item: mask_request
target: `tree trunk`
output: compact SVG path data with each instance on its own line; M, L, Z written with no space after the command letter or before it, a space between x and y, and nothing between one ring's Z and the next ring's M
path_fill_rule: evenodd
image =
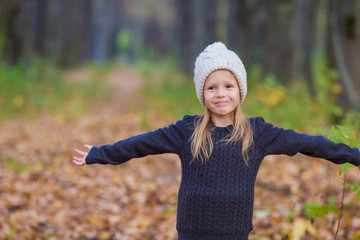
M355 40L355 44L357 47L355 52L354 50L354 54L355 56L353 62L355 63L359 63L360 61L360 1L358 1L356 0L354 10L355 8L355 16L356 16L355 20L356 24L355 35L356 39ZM354 74L355 78L357 78L359 75L360 77L360 69L358 66L358 64L352 64L355 66L354 69ZM360 93L360 82L359 80L355 82L356 89L358 90L358 97Z
M93 44L93 40L91 23L93 16L93 8L92 10L93 1L91 0L82 0L79 4L79 9L82 9L82 16L78 21L77 32L78 32L77 36L78 56L77 62L79 63L85 61L87 61L91 59L91 49Z
M38 56L43 57L45 56L45 52L46 34L47 24L48 22L46 16L48 1L46 0L37 0L35 4L35 11L34 18L35 16L34 30L35 34L34 35L34 47L35 51Z
M194 37L192 45L192 49L189 58L190 56L189 62L194 63L197 54L201 52L206 46L214 42L216 38L217 6L217 0L201 0L197 1L194 1L193 6L194 10L197 14L194 24L195 27L194 32ZM188 66L188 68L192 70L194 66Z
M296 9L296 17L295 15L293 30L294 28L294 40L293 38L294 46L294 52L293 65L292 69L293 69L292 79L296 81L307 78L304 73L305 72L306 56L309 43L309 25L308 27L309 21L309 5L308 1L304 0L296 0L294 8Z
M0 5L0 61L4 60L11 64L16 64L21 55L22 45L22 38L19 32L20 8L20 3L10 0L4 0Z
M354 87L353 82L347 68L345 60L344 53L341 41L340 35L337 24L338 20L336 9L336 4L333 0L331 10L331 25L332 41L334 49L336 64L337 62L339 72L340 74L340 78L342 81L345 87L346 95L352 108L357 109L355 110L360 111L360 106L355 92L354 91Z
M218 1L216 0L209 0L204 3L203 2L202 13L203 19L202 17L203 22L203 33L202 37L205 44L209 44L215 41L216 37L216 33L217 11L217 5Z
M108 50L109 50L111 58L112 57L118 55L118 51L116 41L117 41L117 37L120 31L124 24L125 19L124 6L124 0L118 0L114 3L113 14L113 18L112 20L113 22L110 36L110 40L111 44Z
M265 34L266 38L262 38L265 42L263 43L264 47L264 54L262 54L263 61L262 62L263 68L265 73L272 73L279 76L279 72L278 68L280 59L278 55L279 52L276 44L278 37L278 30L277 32L278 27L276 24L277 14L276 10L277 4L272 1L268 1L264 0L264 8L265 17L263 25L265 29L263 33Z
M253 20L253 13L248 7L248 1L229 0L229 12L227 24L228 26L227 36L229 47L234 50L238 52L242 60L246 65L250 65L250 52L253 46L251 42L251 28L249 23Z
M8 28L10 21L10 10L12 6L12 0L4 0L0 5L1 6L0 10L0 60L4 59L3 58L3 54L6 43L7 34Z
M307 60L311 67L311 74L312 78L309 84L309 88L312 95L315 95L317 82L315 82L317 78L316 77L318 69L317 70L316 65L317 61L321 61L321 57L322 58L328 57L327 50L328 52L328 42L329 32L328 30L329 26L328 22L329 12L329 0L319 0L314 7L314 17L312 22L314 23L312 29L311 33L312 39L312 50L310 55L310 59Z
M94 35L93 58L94 61L98 61L103 62L106 58L107 49L109 41L111 25L111 8L112 2L106 1L95 1L95 9L94 30L95 28Z
M55 59L59 62L60 62L60 58L62 55L61 51L63 35L64 33L62 32L64 20L63 21L64 11L65 13L64 8L63 0L54 0L50 2L49 3L49 9L50 9L48 17L47 41L46 48L47 56L51 58Z
M194 38L194 29L193 6L193 2L188 0L175 0L175 4L177 19L177 23L175 28L177 33L178 51L179 49L181 59L180 60L182 67L186 73L193 73L194 64L193 53L194 51L192 46Z

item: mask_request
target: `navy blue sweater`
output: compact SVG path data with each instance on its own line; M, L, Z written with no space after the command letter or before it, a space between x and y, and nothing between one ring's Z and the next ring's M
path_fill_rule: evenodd
M250 118L251 125L253 133L254 143L248 152L249 156L248 165L244 162L241 152L241 141L229 144L218 141L227 137L232 130L232 126L224 127L215 127L211 133L214 144L213 152L208 162L202 165L199 161L191 163L192 155L190 148L190 139L194 130L194 126L197 116L187 116L173 125L117 142L115 144L92 148L86 159L86 164L121 164L131 159L153 154L168 153L177 153L181 159L182 177L178 195L177 224L178 235L180 240L239 240L246 239L253 228L252 222L254 198L254 186L258 170L264 157L271 154L285 154L290 156L300 153L315 157L326 159L337 164L349 162L357 166L360 165L360 154L359 150L340 143L336 144L320 136L314 136L297 133L292 130L286 130L265 122L262 117Z

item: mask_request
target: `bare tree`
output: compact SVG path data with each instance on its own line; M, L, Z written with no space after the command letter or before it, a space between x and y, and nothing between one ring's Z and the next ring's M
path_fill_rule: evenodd
M245 0L246 1L229 0L229 10L227 23L228 27L227 36L229 47L238 51L243 61L249 63L250 59L250 51L252 46L251 41L251 25L250 25L253 13L249 7L249 1Z
M175 6L177 19L176 20L175 34L176 34L178 50L180 53L181 60L181 64L184 70L190 74L193 70L193 60L194 52L192 44L194 40L194 29L193 2L188 0L175 0Z
M338 69L340 73L340 78L342 81L345 87L346 95L352 108L357 109L355 110L360 111L360 107L356 94L354 90L353 80L352 80L347 68L344 56L344 53L342 45L338 26L337 25L338 18L337 15L335 2L332 2L331 13L331 30L332 36L331 34L333 44L336 62L338 66Z

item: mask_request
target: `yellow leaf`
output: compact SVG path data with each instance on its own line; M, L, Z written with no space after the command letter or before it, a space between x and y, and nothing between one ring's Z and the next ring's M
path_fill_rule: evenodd
M154 182L150 182L152 181L146 183L146 185L147 189L150 190L154 190L156 188L156 184L155 186Z
M142 228L147 228L150 224L150 222L146 219L142 219L144 220L141 220L139 227Z
M292 233L292 239L295 240L300 240L303 235L307 232L312 235L313 234L317 233L316 232L315 228L311 225L310 221L302 219L299 219L294 222Z
M99 237L99 239L103 240L108 239L112 238L111 237L111 234L108 232L102 232Z

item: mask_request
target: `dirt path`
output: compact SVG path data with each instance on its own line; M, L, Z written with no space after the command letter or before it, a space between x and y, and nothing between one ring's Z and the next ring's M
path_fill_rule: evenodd
M99 111L103 114L109 114L113 117L113 114L123 114L129 111L134 104L136 103L138 98L137 94L142 85L144 81L138 72L133 69L129 68L123 68L116 70L105 77L106 82L107 82L111 89L111 95L108 102L98 103L96 105L93 109L94 113Z
M135 95L140 88L144 81L138 72L137 73L134 69L126 68L125 69L121 69L117 70L109 75L106 78L110 86L113 90L112 99L116 100L125 98L126 99Z

